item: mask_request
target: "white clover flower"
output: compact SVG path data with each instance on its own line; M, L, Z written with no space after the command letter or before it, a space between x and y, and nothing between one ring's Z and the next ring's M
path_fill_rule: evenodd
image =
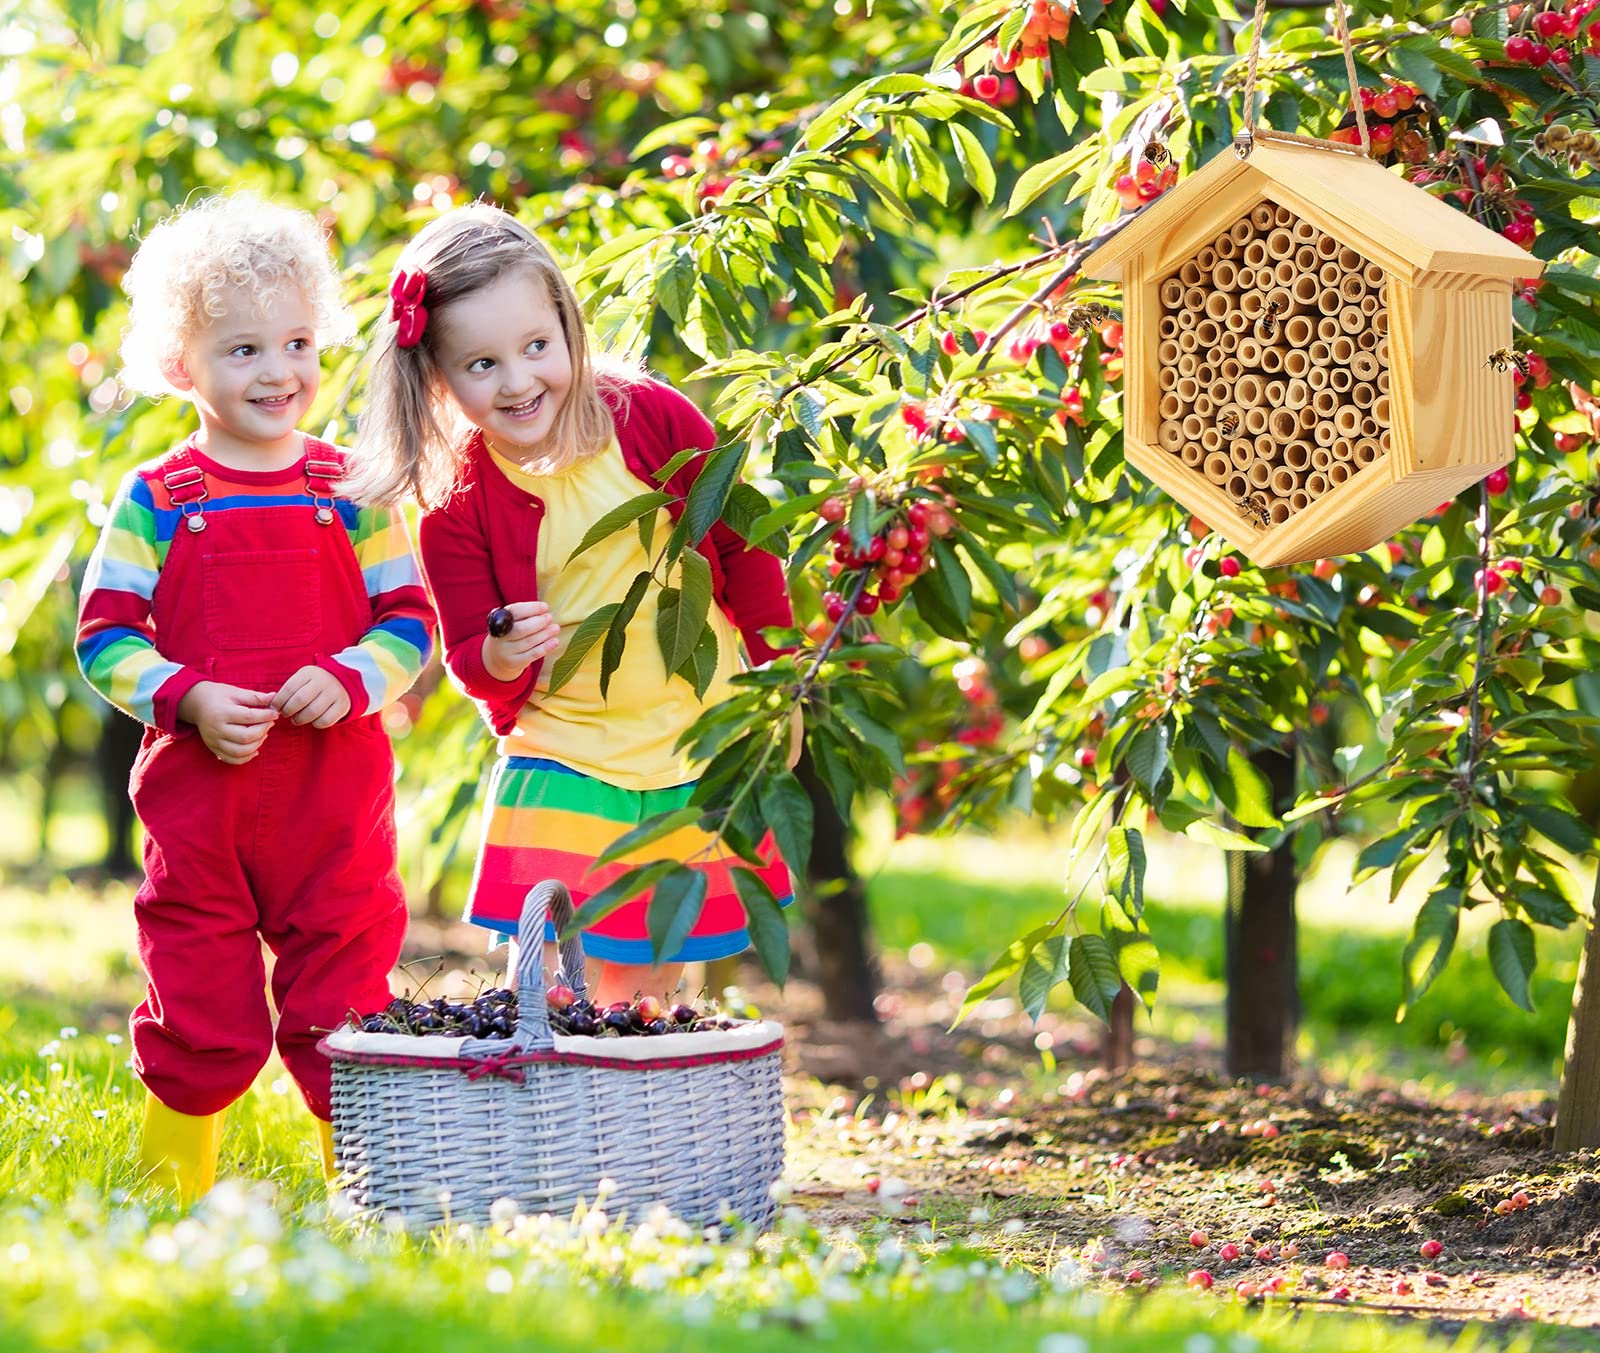
M77 1027L73 1026L64 1026L59 1031L59 1037L63 1040L68 1040L73 1039L79 1036L79 1031Z
M504 1268L496 1267L488 1271L485 1281L486 1288L490 1293L503 1294L511 1292L514 1285L514 1278L510 1271Z
M1090 1353L1091 1344L1082 1336L1074 1333L1054 1332L1041 1337L1038 1347L1038 1353Z

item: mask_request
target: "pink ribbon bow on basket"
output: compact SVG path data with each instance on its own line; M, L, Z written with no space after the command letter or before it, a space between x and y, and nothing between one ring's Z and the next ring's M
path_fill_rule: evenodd
M525 1078L522 1069L512 1063L513 1053L504 1055L488 1055L474 1060L465 1072L468 1081L475 1081L486 1076L502 1078L523 1084Z
M402 348L414 347L421 341L429 313L422 302L426 294L427 276L420 270L409 273L401 269L394 276L389 291L392 302L390 315L398 323L397 344Z

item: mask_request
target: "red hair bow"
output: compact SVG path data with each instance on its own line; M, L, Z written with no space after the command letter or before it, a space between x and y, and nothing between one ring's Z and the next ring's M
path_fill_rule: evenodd
M392 302L390 315L398 324L397 343L400 348L414 348L420 341L426 326L429 311L421 304L426 294L427 276L421 269L410 273L400 269L394 276L389 292Z

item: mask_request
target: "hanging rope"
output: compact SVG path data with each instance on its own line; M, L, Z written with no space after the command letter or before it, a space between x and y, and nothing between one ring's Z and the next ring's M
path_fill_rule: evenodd
M1258 129L1255 102L1255 90L1267 0L1257 0L1252 23L1252 36L1244 95L1245 125L1235 142L1235 153L1242 159L1248 156L1256 140L1265 139L1310 145L1365 156L1369 155L1370 143L1343 0L1333 0L1335 31L1341 42L1360 142L1359 147L1291 132L1275 131L1264 126Z

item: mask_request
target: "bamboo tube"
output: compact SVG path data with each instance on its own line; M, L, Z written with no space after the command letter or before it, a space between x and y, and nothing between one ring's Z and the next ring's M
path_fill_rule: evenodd
M1300 274L1293 279L1289 288L1297 310L1304 312L1315 308L1321 293L1321 289L1315 277L1308 274Z
M1359 275L1351 274L1344 277L1338 288L1342 297L1347 303L1359 306L1368 293L1365 283Z
M1335 262L1326 262L1319 268L1317 276L1323 287L1336 289L1341 283L1344 273Z
M1372 327L1381 339L1386 338L1389 328L1388 310L1382 307L1373 317Z
M1261 436L1266 433L1268 428L1269 410L1261 404L1244 410L1244 426L1246 431L1252 438Z
M1316 303L1316 308L1322 315L1336 318L1342 305L1337 291L1331 288L1324 288L1319 293Z
M1174 366L1164 366L1159 369L1158 378L1160 389L1164 392L1174 389L1179 376Z
M1216 320L1208 317L1200 322L1196 327L1195 333L1200 349L1209 349L1214 348L1222 330Z
M1206 455L1203 464L1203 472L1209 481L1220 486L1226 482L1232 469L1229 458L1220 452L1215 452Z
M1355 349L1353 342L1347 336L1340 336L1329 345L1333 366L1338 367L1345 366L1353 360Z
M1341 248L1337 258L1342 270L1346 272L1358 272L1365 266L1365 261L1356 250L1347 246Z
M1304 440L1298 438L1288 442L1283 448L1282 459L1286 467L1297 472L1304 471L1311 462L1313 450Z
M1225 328L1218 341L1217 347L1220 352L1226 356L1235 352L1241 337L1239 333L1230 328Z
M1200 385L1203 392L1209 392L1209 388L1217 378L1216 370L1210 363L1202 361L1193 376Z
M1281 497L1287 496L1299 486L1299 478L1296 472L1286 467L1280 466L1273 471L1271 485L1273 491Z
M1264 387L1264 404L1270 410L1282 407L1287 383L1280 379L1268 380Z
M1309 433L1317 426L1319 419L1314 408L1309 405L1299 410L1297 414L1302 432Z
M1306 478L1305 489L1313 498L1318 497L1327 491L1329 484L1326 474L1320 471L1314 471Z
M1269 433L1277 443L1286 444L1295 438L1299 430L1298 419L1295 412L1285 408L1277 407L1269 414Z
M1379 311L1380 304L1377 298L1367 292L1359 303L1361 311L1367 319L1369 327L1373 319Z
M1348 368L1336 366L1329 369L1329 388L1340 394L1346 394L1353 387L1354 379Z
M1161 418L1165 421L1177 421L1181 419L1184 407L1183 402L1175 391L1162 396L1159 402L1158 409Z
M1319 390L1313 395L1312 406L1319 418L1324 419L1331 418L1339 406L1340 402L1336 394L1330 390Z
M1303 510L1311 503L1311 497L1304 489L1296 488L1288 497L1288 503L1292 513Z
M1330 448L1334 463L1343 462L1347 463L1353 461L1354 457L1355 440L1348 438L1337 438Z
M1191 408L1194 399L1199 392L1199 382L1193 375L1182 375L1175 390L1186 409Z
M1385 395L1389 393L1390 387L1390 374L1388 370L1381 367L1374 382L1380 395Z
M1163 419L1159 425L1157 437L1159 445L1168 452L1175 453L1181 451L1184 443L1181 424L1173 419Z
M1255 323L1264 311L1265 301L1265 295L1259 290L1252 290L1240 294L1239 305L1239 310L1251 324Z
M1339 316L1341 329L1348 334L1357 334L1366 328L1368 321L1359 306L1349 305L1341 309Z
M1375 353L1380 339L1369 326L1353 336L1357 350Z
M1180 348L1178 343L1172 340L1168 340L1161 343L1158 347L1158 360L1164 366L1170 366L1176 363L1180 354Z
M1308 345L1307 352L1314 367L1327 367L1333 361L1329 344L1321 339L1317 339Z
M1380 429L1375 418L1368 414L1363 419L1362 436L1376 440L1379 434Z
M1308 384L1314 392L1326 388L1328 384L1329 367L1313 365L1307 373L1306 378Z
M1336 317L1324 315L1318 319L1316 333L1319 340L1330 343L1339 338L1341 334Z
M1239 308L1231 308L1224 320L1224 327L1226 331L1237 336L1242 335L1249 328L1249 320Z
M1312 430L1312 439L1319 446L1330 447L1337 439L1338 435L1335 425L1328 421L1319 421Z
M1358 410L1347 405L1338 410L1334 419L1334 426L1338 434L1347 437L1354 437L1358 435L1361 427L1361 416Z
M1259 364L1261 355L1262 346L1260 342L1253 337L1241 336L1238 344L1237 351L1239 360L1244 366L1253 368Z
M1250 493L1248 479L1244 472L1235 470L1230 476L1225 487L1227 494L1237 502L1242 502Z
M1181 457L1184 464L1194 470L1201 470L1207 457L1202 447L1196 444L1187 444L1182 448Z
M1280 204L1274 204L1274 223L1280 228L1286 228L1291 227L1296 219L1295 214L1288 208Z
M1246 471L1247 476L1253 488L1262 489L1269 487L1272 473L1272 466L1264 460L1257 459L1253 461Z
M1264 240L1260 238L1254 238L1245 247L1242 257L1245 264L1252 269L1259 269L1267 264L1268 256Z
M1217 375L1207 386L1207 393L1211 399L1218 418L1233 407L1231 385Z
M1383 287L1386 280L1384 271L1379 264L1369 262L1364 265L1362 272L1363 278L1369 288L1376 292Z
M1192 377L1198 369L1199 360L1192 334L1187 334L1182 337L1191 340L1186 348L1180 338L1180 346L1182 350L1176 367L1181 377Z
M1320 265L1316 250L1309 244L1304 244L1296 249L1293 259L1296 269L1302 273L1314 273Z
M1240 470L1245 470L1257 460L1254 444L1248 440L1240 438L1230 442L1228 448L1228 454L1233 465Z
M1248 266L1241 260L1236 266L1236 292L1247 292L1255 287L1257 273L1255 268Z
M1386 454L1392 450L1392 434L1386 426L1379 434L1377 439L1380 452Z
M1303 349L1309 346L1313 340L1315 329L1311 318L1304 314L1297 314L1290 317L1282 326L1283 341L1295 349Z
M1284 408L1297 412L1310 404L1312 390L1305 381L1300 379L1291 379L1287 384L1283 402Z
M1200 317L1197 313L1185 309L1175 312L1175 317L1178 325L1180 339L1183 334L1192 332L1198 323Z
M1292 294L1287 287L1275 286L1266 293L1266 301L1277 306L1275 317L1279 325L1290 315L1298 310L1299 306Z
M1372 382L1362 381L1356 381L1353 385L1350 392L1351 401L1358 409L1368 409L1372 407L1378 395L1376 387Z
M1250 372L1240 376L1236 384L1235 399L1242 407L1251 408L1261 405L1264 399L1264 384L1260 377Z
M1257 457L1271 463L1275 463L1279 455L1279 445L1270 435L1259 435L1253 439L1253 444Z
M1187 441L1199 442L1206 426L1205 420L1195 413L1190 413L1182 419L1182 430Z
M1237 381L1243 371L1242 365L1235 357L1229 357L1222 362L1219 373L1221 378L1231 384Z
M1212 273L1218 261L1215 249L1209 245L1201 248L1196 255L1194 261L1203 275L1208 275Z
M1380 395L1372 407L1372 414L1381 428L1386 429L1390 426L1391 412L1389 395Z
M1333 456L1330 447L1317 446L1312 450L1310 463L1313 468L1319 471L1325 471L1333 462Z
M1249 219L1250 224L1255 231L1267 232L1275 225L1275 212L1272 204L1264 202L1252 209Z
M1337 258L1340 246L1335 238L1322 232L1316 241L1315 246L1319 258L1326 260L1333 260Z
M1337 486L1346 482L1351 477L1352 471L1349 464L1336 461L1329 466L1326 473L1330 485Z
M1208 382L1202 382L1202 388L1195 398L1193 406L1193 412L1203 420L1208 420L1214 411L1215 405L1204 387Z
M1297 348L1291 348L1283 353L1283 370L1287 375L1302 383L1311 366L1309 356L1304 350Z
M1359 381L1371 381L1378 374L1379 364L1375 356L1370 353L1357 351L1351 358L1350 365L1352 373Z
M1225 294L1237 290L1237 280L1238 268L1232 261L1220 260L1212 271L1212 285L1218 290L1207 302L1207 312L1214 315L1213 302L1217 300L1220 292L1224 311L1234 304Z
M1291 227L1291 232L1297 244L1312 245L1320 233L1315 225L1303 218L1296 217Z
M1263 345L1260 354L1259 366L1262 371L1271 374L1283 371L1283 353L1281 349L1268 345Z
M1237 432L1237 422L1231 430L1224 427L1225 421L1230 417L1236 420L1242 419L1242 412L1232 400L1232 392L1225 382L1219 380L1210 388L1215 410L1215 423L1220 428L1224 428L1224 436L1233 437Z
M1380 366L1387 367L1389 363L1389 343L1387 338L1381 336L1374 350L1374 354L1380 362Z
M1292 509L1290 503L1278 497L1268 505L1268 513L1270 522L1274 525L1280 525L1288 520L1292 513Z
M1357 465L1363 467L1372 463L1379 458L1382 453L1379 443L1374 439L1364 437L1356 442L1354 449L1354 460Z
M1296 278L1300 275L1296 265L1292 259L1283 259L1273 267L1273 277L1278 286L1287 289L1291 288Z
M1250 218L1241 218L1230 227L1228 233L1237 246L1244 247L1255 234L1255 228Z
M1192 288L1201 284L1204 280L1203 275L1195 259L1190 259L1180 266L1178 277L1184 288Z
M1185 310L1203 313L1207 294L1206 288L1200 285L1190 285L1184 292L1183 304Z
M1161 284L1160 297L1162 305L1169 310L1176 310L1181 306L1185 288L1183 283L1176 277L1170 277Z
M1160 321L1158 331L1160 339L1172 339L1176 337L1179 331L1178 321L1174 315L1165 315Z
M1219 261L1235 259L1239 251L1239 245L1229 233L1223 233L1212 242Z

